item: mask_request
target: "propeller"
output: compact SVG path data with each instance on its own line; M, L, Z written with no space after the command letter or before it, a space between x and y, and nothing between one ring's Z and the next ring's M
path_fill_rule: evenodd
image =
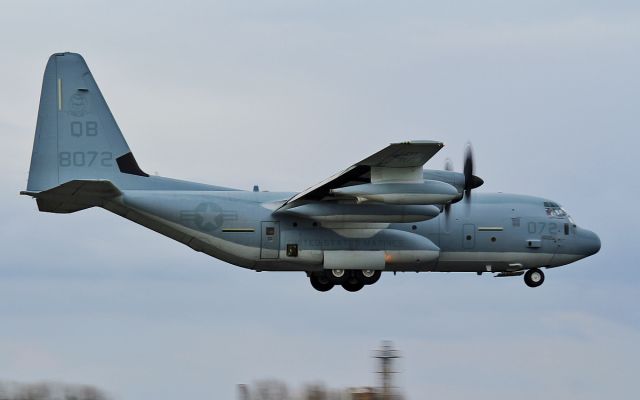
M464 164L463 172L465 181L464 182L464 193L463 197L468 211L470 206L471 196L471 191L476 188L482 185L484 182L482 179L474 175L474 164L473 149L471 143L468 141L465 149Z
M474 175L474 161L472 145L469 141L466 145L464 156L464 165L463 169L464 181L463 193L462 198L465 202L467 213L469 212L471 197L471 191L485 183L482 179ZM445 222L448 226L451 204L452 204L460 200L455 200L444 205ZM444 168L447 171L454 171L452 159L446 158Z

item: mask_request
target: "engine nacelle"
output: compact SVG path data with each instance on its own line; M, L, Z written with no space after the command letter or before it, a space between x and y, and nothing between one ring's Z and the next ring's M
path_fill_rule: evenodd
M440 214L440 208L432 205L394 205L372 204L346 204L323 202L325 203L316 203L306 204L286 210L286 214L292 214L301 217L327 223L331 222L348 223L406 223L424 221L435 217Z
M444 204L459 197L459 191L453 186L444 182L432 180L426 180L421 183L373 183L350 186L332 189L331 192L337 195L356 198L360 202L364 202L368 201L389 204L410 204L415 205Z

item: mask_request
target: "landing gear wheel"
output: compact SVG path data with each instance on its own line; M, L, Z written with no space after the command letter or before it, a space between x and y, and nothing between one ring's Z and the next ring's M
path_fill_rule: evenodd
M524 276L524 280L526 285L530 287L537 287L543 284L545 278L544 274L539 268L534 268L527 271Z
M329 281L329 279L324 276L320 276L313 274L310 277L310 281L313 288L321 292L325 292L331 290L334 286L334 284Z
M333 269L326 271L326 275L329 281L335 285L339 285L345 282L346 282L349 277L349 274L347 270L343 269Z
M350 279L342 284L342 287L346 290L350 292L356 292L362 289L365 285L361 282L355 279Z
M382 271L378 270L370 270L364 269L366 270L360 270L356 272L358 276L357 275L357 279L365 285L371 285L375 283L380 279Z

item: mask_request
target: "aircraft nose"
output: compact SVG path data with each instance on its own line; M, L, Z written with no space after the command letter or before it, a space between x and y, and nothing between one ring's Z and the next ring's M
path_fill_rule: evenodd
M590 256L597 253L601 247L601 242L599 237L593 232L582 228L580 236L581 236L581 246L585 256Z

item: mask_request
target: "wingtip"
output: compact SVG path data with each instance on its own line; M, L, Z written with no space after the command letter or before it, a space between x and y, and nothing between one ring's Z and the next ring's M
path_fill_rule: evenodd
M403 144L408 145L438 145L439 147L443 147L444 143L439 141L427 140L411 140L407 141L394 143L391 143L391 145Z
M79 53L66 51L67 52L57 52L50 55L49 60L54 59L57 57L75 57L84 60L83 56Z

